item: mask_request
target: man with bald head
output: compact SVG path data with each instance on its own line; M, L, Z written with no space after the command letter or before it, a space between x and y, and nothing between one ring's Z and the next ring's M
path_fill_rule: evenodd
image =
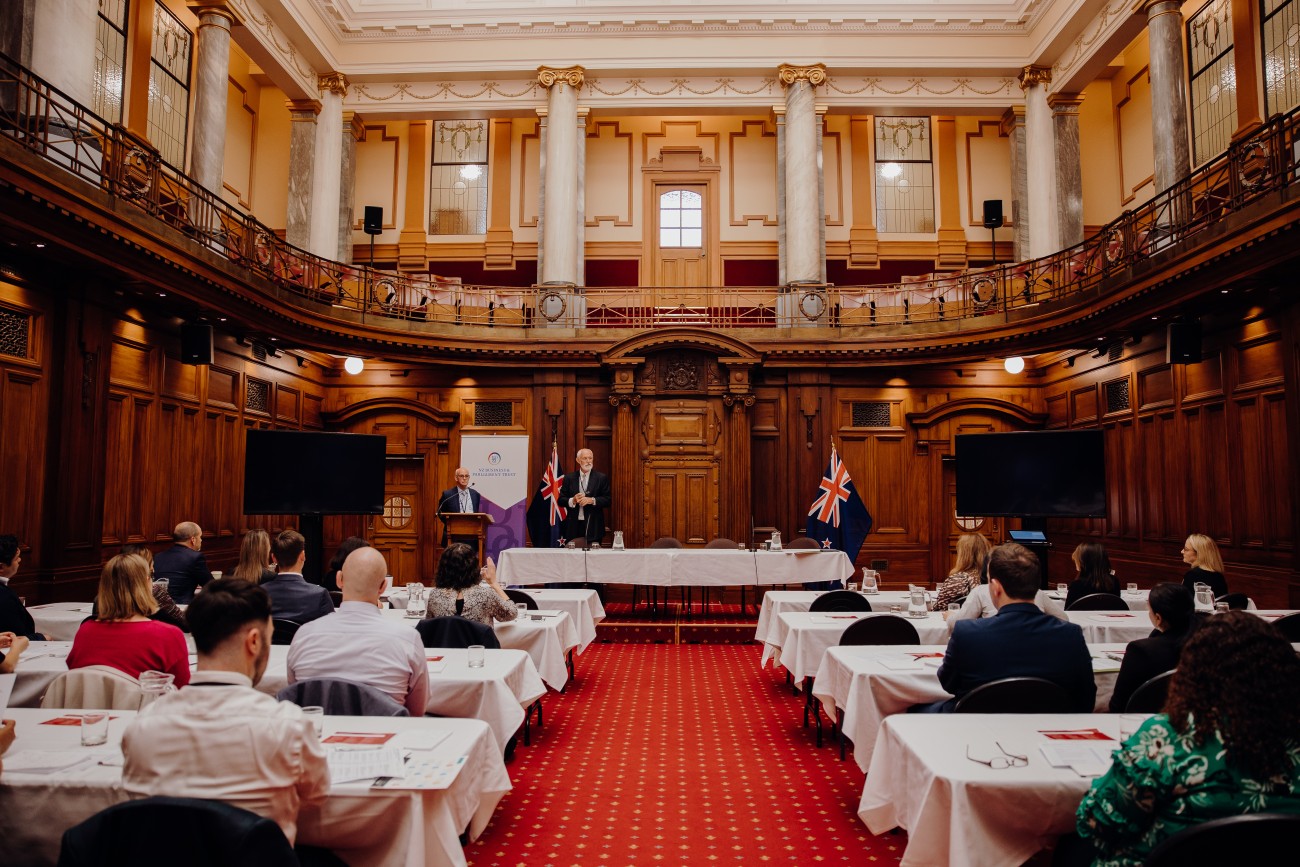
M577 470L564 475L560 495L561 501L566 504L568 511L565 521L565 535L567 539L574 540L585 538L588 543L599 543L605 534L605 510L611 506L611 487L609 477L605 474L594 470L594 457L591 449L583 448L576 453Z
M186 521L178 524L173 531L173 546L156 554L154 558L155 581L167 580L170 597L178 604L187 604L192 601L197 588L207 583L212 577L202 551L202 530L198 524Z
M438 515L444 525L441 543L445 547L449 541L446 525L445 513L474 513L481 512L481 494L470 486L470 471L464 467L458 467L454 472L455 486L441 493L439 499ZM449 540L455 542L465 542L477 548L477 537L472 536L467 539L460 537Z
M383 556L376 548L359 548L346 558L337 580L344 599L335 612L302 626L295 635L287 656L288 683L315 678L336 678L373 686L406 706L413 717L423 716L427 704L429 687L425 649L419 635L413 627L384 617L380 609L380 594L384 586L387 567Z

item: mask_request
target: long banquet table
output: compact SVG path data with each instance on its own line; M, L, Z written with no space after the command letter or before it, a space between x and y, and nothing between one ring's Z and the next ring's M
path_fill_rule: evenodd
M500 746L485 722L459 719L347 717L324 717L324 732L389 732L436 731L450 734L431 754L438 761L462 765L446 789L417 790L371 789L367 781L333 785L326 799L299 812L299 842L331 848L353 867L457 867L467 864L458 835L466 833L472 841L482 832L501 797L511 788ZM4 841L6 867L49 867L57 862L62 832L101 810L128 798L121 784L120 749L122 734L135 712L112 711L108 743L101 747L81 748L78 726L42 725L43 721L79 712L12 708L4 713L17 721L17 739L7 755L0 787L0 840ZM29 750L84 757L82 764L49 774L27 773L16 770Z
M798 549L773 552L765 551L702 549L629 549L624 551L567 549L517 548L503 551L497 565L499 579L503 584L522 585L553 583L606 583L663 586L741 586L791 584L821 581L845 580L853 574L852 563L843 551Z
M765 644L771 635L777 618L780 614L788 612L808 612L814 600L830 591L818 591L800 590L796 591L771 590L764 592L754 640ZM896 605L901 606L905 609L909 601L910 592L903 590L889 590L863 595L871 605L873 612L889 612L891 606Z
M777 617L764 648L760 663L761 667L771 660L774 666L786 667L797 684L815 675L827 649L838 645L845 629L856 620L880 616L890 612L786 612ZM948 625L941 613L932 611L922 618L905 618L916 628L922 645L943 645L948 641Z
M91 615L93 602L59 602L32 606L27 609L34 621L36 631L42 634L50 641L72 641L82 622Z

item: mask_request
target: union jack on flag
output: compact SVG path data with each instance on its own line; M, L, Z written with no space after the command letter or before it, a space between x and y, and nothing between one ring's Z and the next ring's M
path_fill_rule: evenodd
M808 513L808 517L815 517L819 522L836 527L840 527L841 515L841 504L848 500L852 491L851 482L847 470L832 445L829 467L820 484L820 493Z
M850 477L847 469L832 445L830 460L814 501L808 513L805 530L807 537L818 542L823 549L843 550L854 562L872 525L872 518Z
M553 451L551 460L547 465L542 480L542 495L547 501L549 505L549 523L552 527L562 523L566 517L567 511L563 505L560 496L563 475L559 473L558 451L553 443Z

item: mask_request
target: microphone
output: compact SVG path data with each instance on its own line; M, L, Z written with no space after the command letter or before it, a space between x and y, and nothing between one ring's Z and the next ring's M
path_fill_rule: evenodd
M438 514L444 511L443 506L454 497L458 497L458 492L456 488L453 488L440 502L437 509Z

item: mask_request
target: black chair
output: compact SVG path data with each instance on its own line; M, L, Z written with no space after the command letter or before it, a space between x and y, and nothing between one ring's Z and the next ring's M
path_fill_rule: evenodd
M1126 611L1130 610L1127 602L1118 595L1106 593L1095 593L1080 598L1068 607L1068 611Z
M1064 688L1046 679L1033 677L1011 677L990 682L979 686L957 701L953 711L960 713L1009 713L1022 714L1045 713L1068 713L1071 709L1070 697Z
M291 684L281 689L276 695L277 701L287 701L303 707L310 706L321 706L327 716L351 716L402 717L410 715L407 708L386 693L369 685L336 678L312 678Z
M466 648L472 645L482 645L486 648L499 649L501 645L491 626L454 616L444 616L421 620L415 627L426 648Z
M1175 671L1171 670L1154 676L1143 683L1132 693L1125 707L1125 711L1129 713L1158 713L1163 711L1170 681Z
M1300 612L1296 612L1282 617L1274 621L1274 625L1281 631L1288 641L1295 643L1300 642Z
M302 624L296 621L274 618L272 620L273 629L272 640L272 645L290 645L296 633Z
M835 590L827 592L813 600L810 607L810 612L872 612L871 604L864 596L856 592L845 590Z
M246 867L290 867L300 862L280 827L274 821L223 802L188 798L154 797L114 804L64 832L57 867L170 867L181 860L191 867L225 867L234 863Z
M806 536L802 536L794 539L784 545L784 549L797 549L795 550L808 549L819 550L823 546L816 540Z
M332 590L328 591L332 600L333 604L336 609L341 606L343 598L342 591Z
M538 606L535 599L529 594L521 590L507 588L505 591L508 598L513 602L517 604L525 604L528 610L537 610Z
M895 615L882 614L874 617L861 619L849 625L840 638L839 646L882 645L921 645L920 637L914 625L905 618Z
M1300 814L1254 813L1216 819L1189 827L1163 841L1152 850L1144 863L1146 867L1214 867L1234 863L1284 863L1294 856L1295 841L1300 834ZM1285 856L1286 851L1293 851L1293 856Z
M1244 610L1248 609L1250 600L1246 594L1242 593L1228 593L1219 597L1214 601L1219 602L1227 603L1230 610Z

